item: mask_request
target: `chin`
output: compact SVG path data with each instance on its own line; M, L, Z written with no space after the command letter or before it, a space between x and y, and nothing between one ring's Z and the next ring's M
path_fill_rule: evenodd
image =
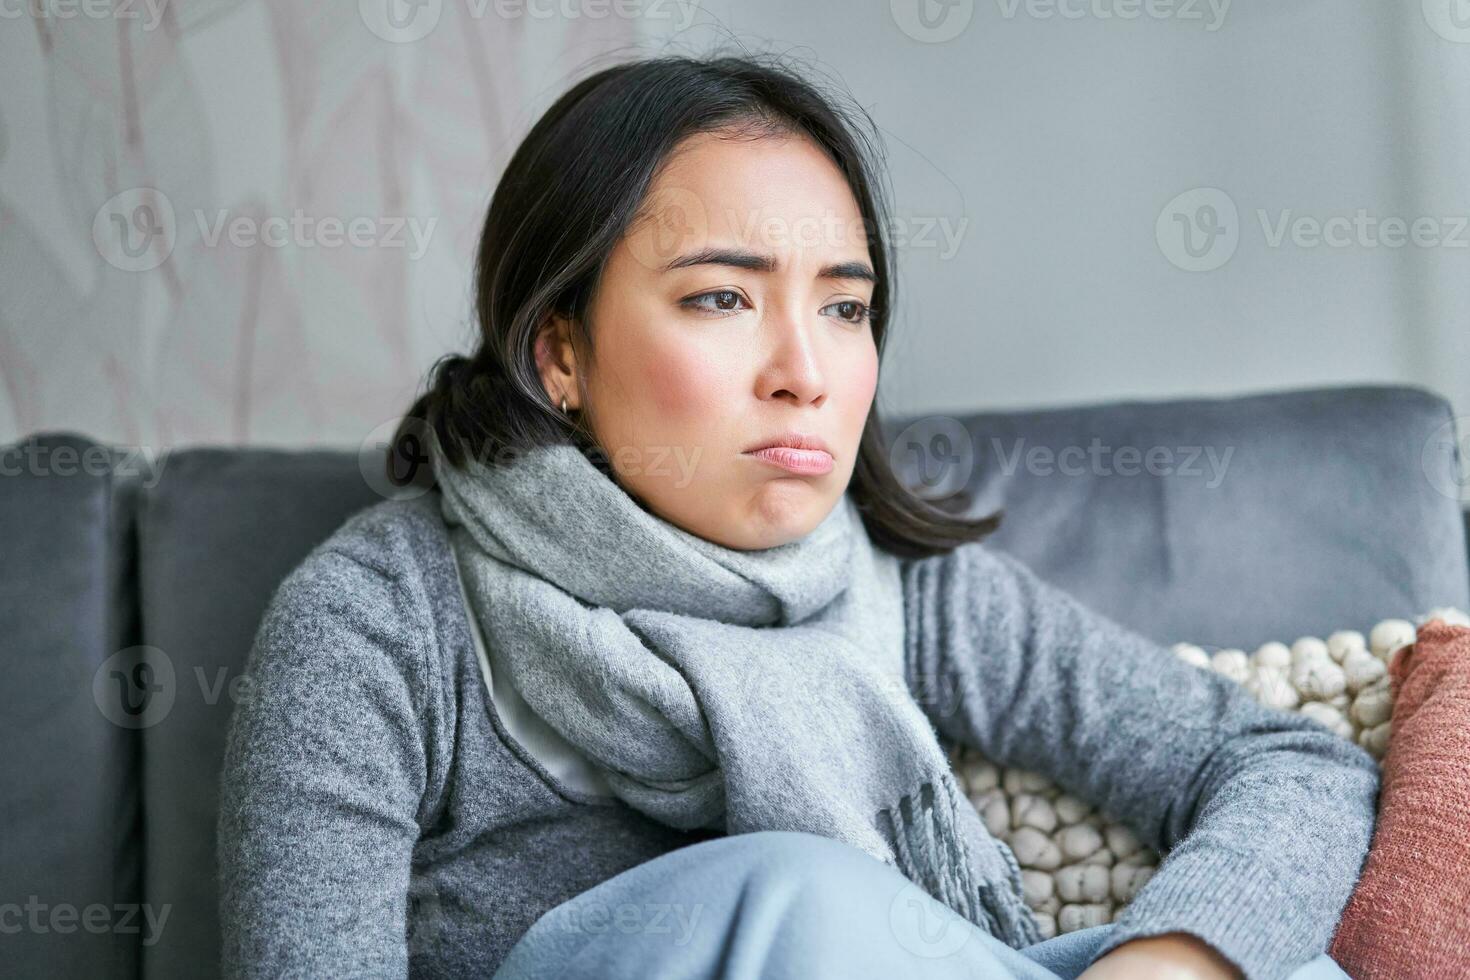
M753 501L744 525L760 543L748 546L752 548L774 547L802 537L811 532L830 512L836 501L829 493L821 492L807 480L772 480L759 491ZM788 484L801 484L795 488Z
M809 480L792 477L764 481L742 499L735 497L728 506L697 514L676 514L655 506L646 508L689 532L732 549L750 551L775 547L800 538L811 532L831 511L837 498ZM704 499L713 499L719 491L700 491Z

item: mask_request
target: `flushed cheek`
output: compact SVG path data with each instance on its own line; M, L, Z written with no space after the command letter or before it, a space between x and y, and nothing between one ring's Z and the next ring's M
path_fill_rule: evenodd
M653 409L663 420L675 422L698 422L725 417L724 407L729 395L731 372L723 371L716 359L692 356L687 352L654 352L643 360L641 367L644 383Z
M870 401L876 389L878 373L878 359L875 351L869 350L862 357L857 368L854 373L854 382L858 392Z
M875 353L860 358L848 372L848 388L844 402L848 406L847 415L849 419L857 419L859 426L866 415L876 392L878 373L878 361Z

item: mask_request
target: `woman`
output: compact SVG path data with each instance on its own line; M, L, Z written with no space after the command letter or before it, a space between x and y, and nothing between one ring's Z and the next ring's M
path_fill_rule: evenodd
M873 403L894 288L886 216L867 132L795 73L762 60L664 58L611 67L576 85L539 120L508 165L489 208L477 259L478 348L440 361L394 443L428 464L398 477L433 489L357 513L281 584L262 623L249 665L258 695L238 707L228 743L218 832L227 975L589 977L1345 977L1323 953L1368 851L1379 780L1369 755L1304 718L1262 708L1241 689L1089 610L981 540L997 523L943 514L904 492L887 466ZM1168 859L1116 922L1042 941L1009 849L989 835L951 776L940 740L970 744L996 763L1038 771L1122 821Z

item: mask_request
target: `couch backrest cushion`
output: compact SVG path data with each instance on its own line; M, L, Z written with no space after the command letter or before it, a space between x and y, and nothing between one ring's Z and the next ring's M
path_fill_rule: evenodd
M344 452L198 449L173 453L157 486L141 495L138 587L145 643L159 651L172 671L174 694L169 709L142 731L146 807L145 886L150 902L172 904L172 920L161 941L143 950L143 976L149 980L215 976L220 941L214 849L219 773L228 723L237 697L249 696L241 678L258 623L273 592L284 576L353 512L381 499L363 478L355 455Z
M1207 399L1091 405L1057 409L897 419L888 425L901 478L928 495L964 486L972 515L1004 508L1001 528L987 540L1021 559L1043 577L1105 614L1163 643L1182 641L1250 649L1269 640L1285 641L1391 617L1411 618L1436 606L1469 607L1465 527L1457 498L1459 461L1450 404L1432 393L1402 386L1362 386Z

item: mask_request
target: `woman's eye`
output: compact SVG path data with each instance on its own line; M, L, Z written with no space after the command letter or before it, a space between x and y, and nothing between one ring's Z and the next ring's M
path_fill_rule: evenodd
M681 302L684 306L709 312L731 313L750 308L743 294L734 290L715 290L687 298ZM828 315L834 315L845 322L853 324L862 324L870 319L874 308L860 301L847 300L829 304L819 312Z
M868 305L858 301L839 301L824 308L823 312L836 309L838 318L850 323L858 324L868 320L872 311Z
M695 296L685 300L684 305L704 310L722 312L734 312L740 310L740 304L744 302L744 297L738 292L731 290L717 290Z

